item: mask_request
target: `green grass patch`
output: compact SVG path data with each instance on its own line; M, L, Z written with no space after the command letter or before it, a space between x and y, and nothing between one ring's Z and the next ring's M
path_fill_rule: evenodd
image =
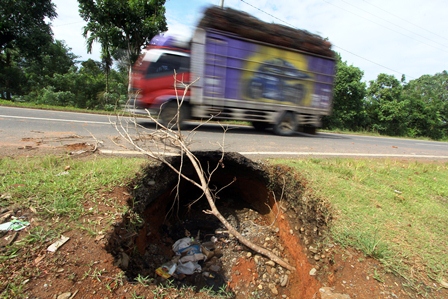
M108 115L112 114L112 115L116 114L116 111L112 111L87 109L78 108L69 106L59 106L39 104L28 102L9 101L0 99L0 106L15 107L35 109L50 110L55 111L76 112L80 113L103 114ZM131 114L120 110L120 114L131 115Z
M306 177L317 196L330 200L336 216L331 224L331 237L342 246L351 246L381 261L387 269L396 273L407 279L412 286L422 282L439 281L448 276L448 163L434 162L397 161L385 159L317 159L311 158L298 160L272 160L271 163L288 164Z
M88 198L93 201L97 199L98 191L125 184L135 175L143 161L142 159L109 158L97 158L86 160L73 159L69 157L47 156L43 157L21 158L0 158L0 194L3 198L0 204L3 207L14 205L22 207L32 207L42 216L48 217L59 216L68 216L73 219L78 219L84 212L82 203Z

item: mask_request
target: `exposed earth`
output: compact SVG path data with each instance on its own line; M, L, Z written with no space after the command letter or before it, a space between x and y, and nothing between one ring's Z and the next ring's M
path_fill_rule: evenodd
M83 223L95 224L98 229L93 233L65 219L67 228L64 235L70 239L53 253L46 250L51 243L44 244L37 250L27 250L26 259L12 259L2 262L0 295L5 292L5 282L17 275L30 277L22 282L27 298L256 298L326 299L351 298L365 299L378 298L422 298L412 290L405 287L405 281L385 271L380 263L351 248L342 248L327 237L328 225L331 220L330 205L313 197L312 191L308 190L304 179L283 167L268 167L260 161L255 163L237 154L229 154L223 161L224 167L218 171L211 182L218 189L227 186L216 201L223 216L248 239L270 250L288 262L296 270L287 270L243 245L210 215L203 213L207 208L205 200L201 199L189 209L183 208L200 195L185 182L181 182L179 209L177 209L173 189L177 178L163 166L150 166L127 187L118 187L103 194L108 200L102 203L93 203L86 198L84 208L92 211L82 219ZM189 275L178 275L167 279L155 274L155 270L175 256L172 246L175 241L185 237L192 237L209 250L207 260L199 262L202 271ZM0 157L12 157L38 155L71 155L76 159L91 159L101 154L92 145L81 142L55 146L1 146ZM10 207L2 209L1 214L9 213L13 216L24 216L33 226L40 221L32 209ZM8 232L1 237L1 249L4 253L6 243L18 242L29 233L27 228L18 232ZM110 199L121 206L131 206L131 213L124 214L109 204ZM216 153L205 153L200 160L217 162ZM431 298L448 298L448 292L442 289ZM205 287L214 290L215 295L204 291ZM238 180L229 185L236 175ZM187 164L186 171L193 171Z

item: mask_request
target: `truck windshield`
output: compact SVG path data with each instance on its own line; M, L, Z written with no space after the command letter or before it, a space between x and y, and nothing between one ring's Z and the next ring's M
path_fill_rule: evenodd
M162 54L156 62L152 62L147 69L145 77L150 78L159 77L169 75L173 75L175 70L177 74L184 73L189 71L190 58L187 56L183 56L172 54Z

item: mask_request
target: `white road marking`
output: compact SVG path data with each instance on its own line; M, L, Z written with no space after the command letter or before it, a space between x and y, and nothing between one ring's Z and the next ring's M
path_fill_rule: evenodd
M420 155L398 154L372 154L350 153L336 153L298 152L238 152L242 155L251 156L251 155L272 156L331 156L362 157L391 157L414 158L420 158L443 159L448 159L448 155L446 156L428 155ZM143 155L143 153L136 151L128 151L106 150L100 150L102 154L121 155ZM166 156L176 156L179 154L173 153L167 153Z
M448 147L448 143L444 144L440 144L432 143L431 144L427 143L414 143L417 145L421 145L433 147Z
M0 115L0 117L7 118L22 119L39 120L52 121L67 122L82 123L101 124L106 124L110 125L112 123L108 122L90 121L71 120L63 119L42 118L34 117L28 117L16 116Z

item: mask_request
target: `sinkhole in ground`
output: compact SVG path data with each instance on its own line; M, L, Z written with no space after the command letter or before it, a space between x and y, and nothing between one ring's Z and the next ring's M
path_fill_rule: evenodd
M206 174L213 172L209 185L216 195L215 204L227 221L249 240L268 249L289 262L297 270L289 271L273 263L267 258L249 249L231 235L215 216L205 213L209 208L207 201L198 188L186 180L179 178L171 168L164 164L146 166L133 183L129 211L114 228L108 239L106 249L114 256L116 265L126 273L127 278L134 281L147 276L155 285L168 281L156 274L157 269L175 257L172 246L176 241L186 237L194 238L207 258L196 262L200 267L195 273L184 275L182 271L169 278L170 285L194 287L197 291L206 288L219 292L225 291L233 294L236 299L251 296L258 298L312 298L318 291L320 285L317 279L309 274L314 266L302 245L316 244L326 225L326 207L309 195L300 177L287 167L254 162L237 153L205 152L194 153ZM177 169L182 168L182 173L194 180L198 180L195 169L187 158L171 157L170 164Z

